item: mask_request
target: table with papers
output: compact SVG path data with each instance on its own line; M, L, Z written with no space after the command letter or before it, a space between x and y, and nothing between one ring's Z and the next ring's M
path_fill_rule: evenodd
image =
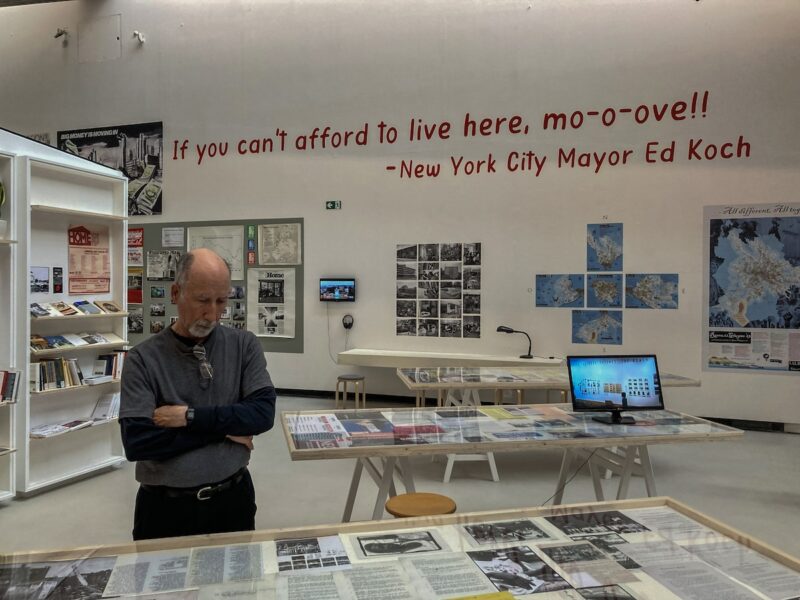
M385 501L395 493L394 477L396 471L407 492L415 491L412 466L408 457L448 454L464 454L556 448L565 449L553 503L560 503L573 460L587 450L594 453L588 463L597 499L604 500L600 473L621 455L620 476L617 499L627 497L631 476L637 472L644 476L648 497L657 495L654 475L648 452L648 445L668 443L721 441L743 436L743 431L700 418L671 411L637 411L635 425L608 425L592 421L593 413L570 413L565 405L522 405L518 406L459 406L455 407L282 412L281 421L292 460L356 459L342 520L349 522L363 470L372 478L378 487L372 519L379 519L383 514ZM604 452L609 448L618 448L615 454Z
M416 406L425 406L426 392L434 392L439 400L438 404L455 404L451 392L457 390L476 391L482 389L505 390L522 390L531 389L569 391L570 387L566 366L558 366L460 366L438 367L405 367L397 368L397 374L402 383L410 390L416 392ZM660 377L660 384L665 387L676 387L699 386L700 381L682 376L663 372ZM479 400L476 394L470 395L462 393L462 398L471 398L467 403L478 404ZM562 393L562 402L565 397Z
M668 498L656 498L550 507L524 508L387 521L375 521L153 540L120 545L0 555L0 591L4 597L38 599L96 598L121 596L173 600L280 599L305 600L399 600L471 598L499 599L530 597L573 599L626 599L759 600L795 598L800 586L800 560Z

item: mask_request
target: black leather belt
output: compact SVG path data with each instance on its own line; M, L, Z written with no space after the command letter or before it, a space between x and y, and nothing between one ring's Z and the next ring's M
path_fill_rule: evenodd
M215 495L226 490L230 489L241 482L247 470L245 466L226 479L216 483L187 488L142 484L141 488L149 492L172 498L178 498L193 497L201 501L208 500Z

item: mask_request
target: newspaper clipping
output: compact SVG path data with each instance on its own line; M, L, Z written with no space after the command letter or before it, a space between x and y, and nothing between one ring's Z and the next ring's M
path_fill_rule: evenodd
M295 338L295 269L256 269L252 268L248 270L247 301L247 328L260 337L272 337Z

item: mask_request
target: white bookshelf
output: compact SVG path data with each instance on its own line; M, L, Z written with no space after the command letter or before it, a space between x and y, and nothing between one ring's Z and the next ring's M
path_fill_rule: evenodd
M11 316L13 356L27 383L31 364L43 358L63 357L76 358L84 374L91 373L96 356L127 345L126 309L127 179L120 173L0 130L0 150L12 147L11 169L15 179L14 243L0 248L0 258L6 253L15 255L9 262L15 270L12 289ZM22 389L9 427L14 428L15 451L0 459L12 465L13 493L24 495L62 485L124 462L118 427L113 420L48 438L30 438L29 431L34 427L89 417L102 394L119 391L119 380L105 384L76 386L45 392L32 392L28 384ZM68 228L77 225L108 231L111 280L108 292L93 294L69 294L69 275ZM123 308L122 313L32 318L28 309L32 302L76 301L113 300ZM30 334L46 335L83 332L115 334L121 341L109 344L97 344L34 352L29 349ZM33 292L29 283L30 267L49 267L50 285L48 292ZM63 292L53 293L52 267L63 268ZM4 409L0 407L0 426Z
M19 369L18 347L15 343L15 330L19 323L16 313L14 287L5 283L17 280L16 266L19 249L15 239L16 231L14 227L16 205L12 196L15 190L14 171L14 156L0 151L0 179L3 183L6 191L6 203L0 210L0 218L7 222L6 230L0 237L0 283L0 322L0 370ZM19 404L7 403L0 403L0 502L14 497L16 489L15 461L16 457L16 415Z

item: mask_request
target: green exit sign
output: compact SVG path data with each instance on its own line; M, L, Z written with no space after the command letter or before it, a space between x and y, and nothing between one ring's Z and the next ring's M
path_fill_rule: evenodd
M331 201L326 201L325 206L326 210L336 210L341 209L342 205L342 202L337 200L329 200Z

